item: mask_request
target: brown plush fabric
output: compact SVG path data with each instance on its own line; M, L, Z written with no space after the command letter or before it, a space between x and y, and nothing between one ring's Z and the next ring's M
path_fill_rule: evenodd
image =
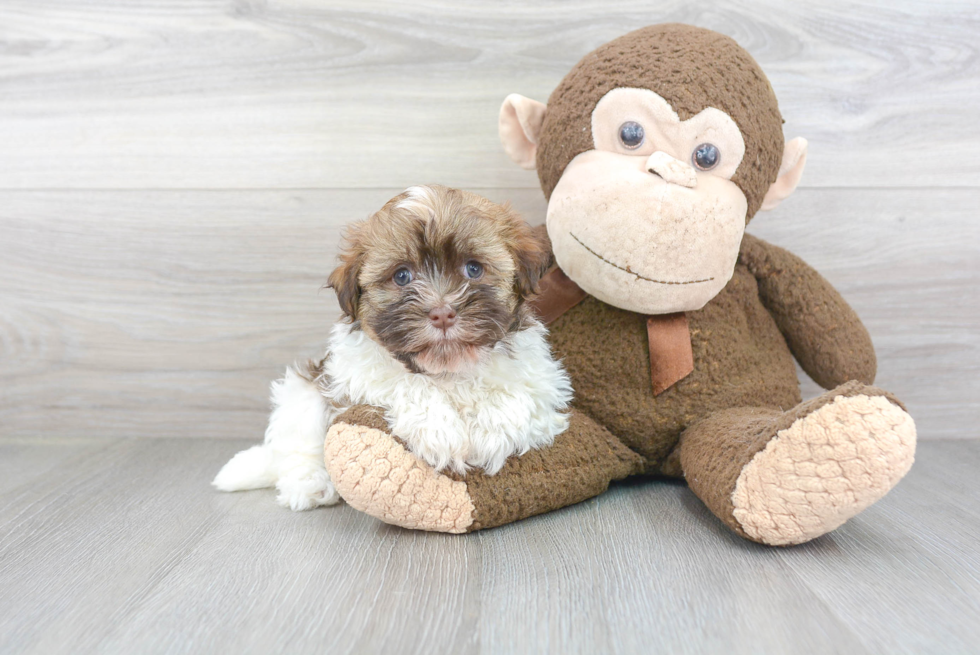
M624 446L606 430L582 414L573 410L569 429L557 437L553 445L547 449L531 451L519 457L512 457L495 476L487 476L477 469L463 476L452 473L448 477L465 482L471 500L475 508L474 521L468 531L498 526L586 500L606 491L610 482L643 471L643 459Z
M607 305L590 296L550 325L551 339L556 355L563 359L577 393L574 404L647 459L648 470L665 473L678 471L666 462L683 430L697 420L717 410L739 407L765 407L786 411L801 402L793 353L810 376L827 388L854 379L870 384L874 377L874 351L867 332L854 312L828 282L800 259L751 235L745 235L733 278L721 293L701 310L688 313L695 371L656 397L649 372L650 360L646 317Z
M334 424L345 423L351 425L362 426L372 428L383 432L390 435L392 439L407 449L407 445L405 441L396 435L391 434L389 426L384 416L384 410L378 407L367 405L356 405L351 407L340 415L334 420Z
M758 280L760 298L775 320L794 355L808 375L824 388L831 388L849 380L859 380L868 384L873 383L876 375L876 356L869 334L857 315L834 288L817 272L792 253L747 234L743 238L739 259Z
M713 413L693 425L683 434L679 449L679 462L689 486L717 517L737 533L746 538L750 538L735 518L732 494L742 470L780 431L790 427L797 420L814 412L839 397L851 397L860 395L884 397L897 406L905 408L891 393L853 380L784 412L769 408L755 407L734 408Z
M333 423L346 423L352 425L358 425L372 428L385 432L389 432L389 428L387 422L384 417L384 411L380 408L368 405L355 405L338 416Z
M605 427L630 448L644 456L649 472L659 472L669 453L674 449L683 430L700 418L718 410L737 407L768 407L786 411L801 401L794 360L774 320L759 300L757 282L744 265L738 265L731 281L719 295L700 310L687 313L694 361L694 371L658 396L653 395L646 317L607 305L590 296L550 325L552 349L563 361L571 377L575 393L574 406Z
M741 188L748 201L747 220L756 213L768 188L776 179L783 151L782 120L775 95L764 73L748 53L728 37L706 29L681 24L662 24L642 28L607 43L584 57L565 77L550 97L538 142L537 167L544 195L548 198L569 162L580 153L593 149L591 114L597 102L613 88L628 87L650 89L671 103L683 121L713 106L727 113L738 125L745 141L744 157L732 181Z
M683 312L647 317L647 329L652 387L654 395L658 395L692 372L694 363L687 317ZM549 325L588 297L587 293L570 280L561 268L554 266L541 280L537 294L527 304L544 324Z

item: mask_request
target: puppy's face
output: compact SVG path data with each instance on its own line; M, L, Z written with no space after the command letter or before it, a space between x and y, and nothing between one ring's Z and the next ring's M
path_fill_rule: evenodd
M476 194L437 186L412 187L390 201L368 220L352 225L347 232L347 248L341 255L342 264L330 275L329 286L336 290L342 310L375 340L412 371L433 374L458 372L474 364L509 332L519 329L526 316L523 300L529 296L550 262L550 249L544 239L535 235L519 215Z

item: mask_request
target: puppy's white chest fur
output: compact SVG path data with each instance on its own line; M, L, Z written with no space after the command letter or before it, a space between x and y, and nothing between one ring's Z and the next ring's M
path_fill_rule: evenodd
M384 348L348 324L337 324L331 335L325 373L330 382L328 392L335 403L344 405L369 404L383 408L391 431L405 440L412 451L438 469L449 468L461 473L470 467L482 467L489 475L498 472L509 456L550 445L555 437L567 428L568 416L565 412L572 397L570 380L561 365L553 359L541 325L536 323L524 329L509 334L467 372L433 376L410 372Z

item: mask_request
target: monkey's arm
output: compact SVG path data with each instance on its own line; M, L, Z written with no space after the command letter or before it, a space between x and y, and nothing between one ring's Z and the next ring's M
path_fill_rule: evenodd
M390 433L381 409L360 404L351 408L336 419L325 440L325 466L339 494L351 507L389 523L413 529L458 533L498 526L585 500L604 492L611 481L642 472L646 466L642 457L629 449L605 429L580 412L572 410L568 430L557 437L551 446L510 458L497 474L490 476L475 468L464 475L435 470L407 449L403 442Z
M873 383L876 373L876 357L870 336L857 315L833 286L816 271L792 253L745 233L742 242L739 259L757 279L761 301L775 320L791 351L806 373L822 387L829 389L850 380L857 380L867 384Z

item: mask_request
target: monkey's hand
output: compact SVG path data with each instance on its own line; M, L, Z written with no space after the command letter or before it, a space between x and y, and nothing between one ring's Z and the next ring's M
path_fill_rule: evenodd
M406 448L405 443L391 434L382 409L366 405L355 405L339 416L328 431L324 446L325 466L342 498L352 507L391 524L413 529L458 533L472 529L474 509L466 484L457 477L438 472Z
M822 387L829 389L850 380L873 384L876 373L876 356L869 334L857 315L833 286L816 271L792 253L745 233L738 258L757 279L761 301L774 318L792 353L807 374Z

